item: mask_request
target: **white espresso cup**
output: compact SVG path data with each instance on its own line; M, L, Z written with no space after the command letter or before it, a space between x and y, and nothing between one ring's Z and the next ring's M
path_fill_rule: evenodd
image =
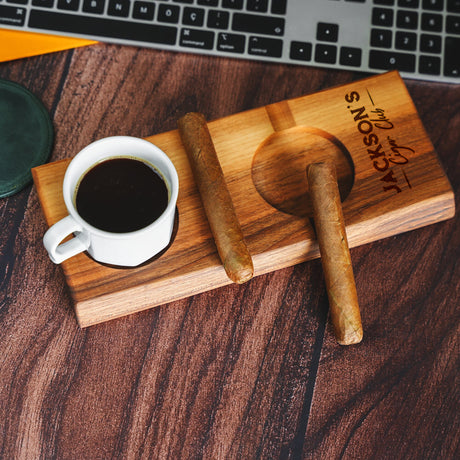
M72 159L65 173L63 184L63 196L68 215L49 228L43 239L44 245L53 263L60 263L67 259L85 251L95 260L106 264L129 267L136 266L152 258L168 246L172 236L179 185L178 176L174 165L165 153L153 144L143 139L125 136L103 138L87 146ZM76 197L79 186L84 176L97 165L111 159L128 159L141 161L152 168L163 180L167 187L168 199L166 207L159 217L142 228L125 232L116 232L100 229L83 219L77 210ZM68 236L74 234L70 240L63 242Z

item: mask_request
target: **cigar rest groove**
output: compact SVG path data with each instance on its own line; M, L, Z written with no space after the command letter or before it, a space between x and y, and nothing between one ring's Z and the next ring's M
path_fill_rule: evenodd
M406 88L395 71L339 87L211 121L208 125L244 235L254 262L255 276L319 257L318 245L308 217L278 209L268 202L258 191L253 178L253 166L258 149L277 131L293 129L314 128L330 134L344 145L351 156L354 171L352 185L343 205L349 245L353 247L450 218L455 213L453 192L417 114ZM180 186L178 202L179 226L174 243L161 257L149 264L129 270L106 267L81 254L62 264L79 325L85 327L222 286L231 283L222 267L178 132L174 130L146 138L167 153L178 171ZM47 224L51 225L66 215L61 189L63 176L70 159L33 168L34 182ZM363 139L373 134L378 136L379 144L365 145ZM277 112L284 116L277 119Z

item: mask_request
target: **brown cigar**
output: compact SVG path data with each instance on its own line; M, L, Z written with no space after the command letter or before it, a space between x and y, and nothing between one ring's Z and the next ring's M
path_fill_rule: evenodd
M189 113L178 120L179 133L189 159L207 217L222 263L229 278L236 283L242 284L252 278L254 269L252 259L245 242L224 177L204 116L199 113Z
M363 333L355 283L346 233L337 181L336 170L332 161L310 164L307 168L307 176L314 213L314 219L330 306L330 312L336 338L339 344L346 345L358 343L362 340Z

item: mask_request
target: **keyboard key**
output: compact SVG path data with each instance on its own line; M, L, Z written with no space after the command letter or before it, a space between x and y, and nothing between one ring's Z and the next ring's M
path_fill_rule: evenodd
M185 47L210 50L213 49L214 43L214 32L194 29L185 28L181 30L179 45Z
M259 12L267 12L268 8L268 0L247 0L247 4L246 7L248 11Z
M107 13L108 15L120 17L128 17L129 13L130 5L130 0L109 0L108 8Z
M374 0L374 4L388 6L393 6L395 2L395 0Z
M373 8L372 13L372 24L378 26L386 26L391 27L393 24L393 10L384 8Z
M417 35L412 32L396 31L395 48L402 50L412 51L416 50L417 40Z
M77 11L79 7L79 0L58 0L57 4L57 8L59 9L73 11Z
M33 6L46 7L53 7L54 3L54 0L32 0L32 4Z
M193 4L194 0L173 0L173 2L180 3L189 4Z
M418 13L413 11L409 11L401 10L397 12L397 25L399 28L408 29L417 29L418 25Z
M361 62L362 52L360 48L348 47L342 47L340 51L340 59L339 61L341 65L358 67L361 66Z
M274 14L282 14L280 15L286 14L287 2L287 0L272 0L271 13Z
M278 58L282 56L282 51L283 41L279 39L260 37L251 36L249 39L248 49L248 53L252 55L264 56L269 57L276 57Z
M444 6L444 0L423 0L422 5L424 10L441 11L442 11Z
M437 35L434 35L422 34L420 38L420 50L423 52L435 53L439 53L441 52L442 42L441 37Z
M26 5L28 2L28 0L7 0L7 3L17 4L21 4Z
M291 41L290 50L290 59L304 61L310 61L312 56L312 44L308 42Z
M319 63L335 64L337 56L337 47L333 45L317 44L315 50L315 61Z
M0 24L16 26L23 26L25 21L26 12L25 8L21 8L8 6L0 5Z
M426 31L441 32L442 30L442 15L429 13L423 13L422 15L421 28Z
M460 49L460 37L445 37L445 47L444 74L444 75L454 77L460 78L460 54L458 50Z
M415 56L411 54L402 53L390 51L376 50L371 50L369 56L369 67L374 69L387 70L393 70L395 69L400 71L411 72L415 72Z
M143 1L135 1L133 6L133 10L132 17L135 19L149 20L153 20L154 16L155 8L155 4L151 2Z
M158 21L168 23L174 24L178 22L179 20L180 9L178 6L161 4L159 6L158 15L157 17Z
M447 11L453 13L460 13L460 0L447 0Z
M229 24L229 13L225 11L217 10L210 10L208 14L207 27L210 28L227 29Z
M220 51L235 53L244 53L245 47L245 43L246 39L244 35L239 34L223 33L219 33L218 37L217 48Z
M446 19L446 29L447 33L454 34L460 34L460 16L448 16ZM459 52L460 54L460 49Z
M242 9L243 7L243 0L223 0L222 5L223 8L238 9Z
M412 8L418 8L419 4L419 0L398 0L398 5L399 7Z
M204 17L205 9L199 8L185 7L183 11L182 22L185 25L196 26L198 27L204 25Z
M83 5L83 11L86 12L97 14L101 14L104 12L105 0L84 0Z
M319 22L317 28L316 39L320 41L337 42L338 38L339 26L336 24L325 23Z
M421 55L419 61L419 72L423 74L432 75L439 75L441 68L441 58L434 56L427 56Z
M198 5L208 6L212 6L213 7L218 6L218 0L198 0Z
M234 13L233 17L232 28L235 31L271 35L281 36L284 34L285 20L284 18L274 17L269 17L261 15L237 13Z
M30 13L28 26L36 29L59 32L66 32L97 37L105 37L109 38L114 37L123 40L144 42L168 45L173 45L176 43L177 31L176 27L157 25L135 22L122 21L114 19L108 19L92 16L81 16L74 14L59 13L43 10L36 10L32 9Z
M392 44L392 31L387 29L373 29L371 32L371 46L375 47L386 48L391 48Z

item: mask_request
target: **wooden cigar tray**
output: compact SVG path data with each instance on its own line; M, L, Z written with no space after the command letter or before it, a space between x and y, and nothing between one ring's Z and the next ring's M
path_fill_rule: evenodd
M253 256L255 276L319 257L319 251L310 217L305 169L310 162L326 157L334 158L337 165L349 246L353 247L450 218L455 213L454 194L403 82L397 72L390 72L317 93L258 108L209 122L209 128L249 250ZM62 263L79 325L85 327L193 295L231 283L221 264L188 161L177 130L146 138L167 153L178 171L180 184L177 225L173 242L161 256L139 267L128 269L105 266L94 261L84 252ZM52 225L67 214L62 195L62 180L70 158L33 168L33 178L47 224Z

